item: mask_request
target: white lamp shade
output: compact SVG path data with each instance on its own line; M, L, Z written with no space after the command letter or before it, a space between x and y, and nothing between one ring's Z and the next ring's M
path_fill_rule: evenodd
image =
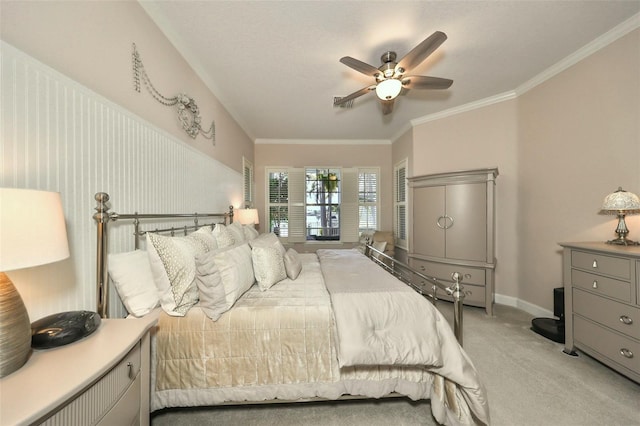
M257 209L252 209L248 208L246 209L240 209L234 210L234 220L244 225L251 224L259 224L259 220L258 213Z
M617 214L619 212L623 212L627 214L640 213L640 200L638 196L619 187L617 191L610 194L605 198L601 210L605 213Z
M382 100L390 100L396 98L400 93L402 88L402 84L400 80L394 79L387 79L377 84L376 89L376 95Z
M7 271L46 264L65 259L69 256L69 250L64 216L60 194L56 192L9 188L0 188L0 271Z

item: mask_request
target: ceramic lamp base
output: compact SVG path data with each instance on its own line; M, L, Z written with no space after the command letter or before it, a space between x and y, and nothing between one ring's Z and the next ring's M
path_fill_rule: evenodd
M26 308L20 295L6 273L0 272L0 378L9 375L24 365L28 359L31 351L31 329L30 322Z

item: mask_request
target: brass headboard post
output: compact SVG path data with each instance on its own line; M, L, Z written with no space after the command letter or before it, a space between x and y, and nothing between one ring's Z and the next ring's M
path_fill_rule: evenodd
M109 195L103 192L95 193L95 199L97 203L93 217L97 224L97 267L96 271L97 289L97 312L103 318L108 318L108 275L106 261L107 261L108 241L108 234L107 229L110 218L107 203L109 200Z

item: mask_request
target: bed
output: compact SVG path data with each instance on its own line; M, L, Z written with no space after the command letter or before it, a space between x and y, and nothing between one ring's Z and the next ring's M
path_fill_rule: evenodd
M318 250L314 253L298 253L284 247L273 233L259 234L250 226L233 223L233 212L191 215L119 214L108 211L108 195L100 192L96 197L98 248L97 271L98 309L102 316L108 316L107 293L110 279L131 316L155 316L159 320L152 336L150 400L151 412L165 408L277 402L291 402L403 396L414 400L429 399L434 418L443 425L490 424L487 398L475 368L461 346L461 311L456 313L456 334L430 301L400 280L411 272L405 264L387 261L382 253L368 244L365 249ZM108 255L108 223L120 220L134 221L134 251ZM195 219L193 226L173 227L148 231L139 228L144 219ZM434 289L438 285L453 293L463 293L457 276L454 288L432 280ZM218 219L218 223L198 223L205 218ZM146 250L140 250L142 240L146 240Z

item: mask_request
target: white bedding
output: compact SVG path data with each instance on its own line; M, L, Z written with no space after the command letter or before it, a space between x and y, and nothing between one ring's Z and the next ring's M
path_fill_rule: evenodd
M286 279L263 292L255 285L237 301L235 306L213 323L196 305L182 318L171 317L161 312L158 328L152 341L151 404L152 411L167 407L199 406L272 400L302 401L315 398L336 399L343 395L358 395L377 399L395 392L413 399L430 399L434 417L443 424L489 424L484 394L475 381L475 370L455 341L440 337L421 341L426 336L400 337L402 343L396 342L391 329L382 324L392 324L406 313L405 303L414 304L423 316L420 321L431 321L425 315L442 324L434 329L434 334L452 334L443 318L426 301L427 309L418 300L422 298L403 285L384 284L389 275L360 254L373 269L372 276L361 280L375 282L367 286L349 286L335 292L340 300L333 306L334 293L329 297L316 254L301 255L303 269L297 280ZM360 337L356 340L365 343L362 357L370 363L351 360L339 363L338 348L348 348L343 339L338 343L336 324L344 320L353 321L354 317L363 316L374 322L369 327L368 337ZM379 306L374 301L382 297L388 305L386 316L371 315L363 305ZM370 343L383 347L381 359L368 348ZM262 348L275 347L276 353L268 357ZM301 337L291 341L284 339L284 334ZM423 362L431 349L433 358L430 362ZM391 293L403 299L398 306ZM351 251L341 251L350 262ZM372 294L368 291L372 284L378 291ZM459 379L459 385L443 377ZM469 389L463 392L459 387L469 385ZM419 349L407 351L402 346ZM435 348L441 342L445 347Z
M489 423L489 412L484 390L473 365L457 341L447 321L431 303L375 264L357 250L330 250L322 249L317 252L326 286L330 294L338 333L338 360L341 367L359 365L407 365L422 366L455 385L456 393L466 401L476 417L483 422ZM436 418L443 423L443 418Z

